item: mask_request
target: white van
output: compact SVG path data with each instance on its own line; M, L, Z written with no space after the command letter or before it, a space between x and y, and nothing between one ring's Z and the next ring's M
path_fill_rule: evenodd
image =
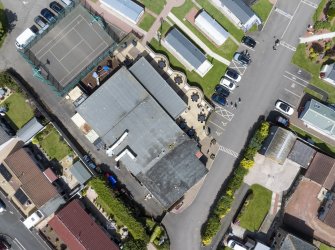
M25 220L24 219L23 223L28 229L30 229L39 223L44 217L44 216L41 211L37 210L36 212L31 215Z
M22 49L32 41L36 36L36 34L29 28L28 27L25 31L18 36L15 42L17 49Z
M230 241L229 239L227 246L232 249L235 250L247 250L247 247L246 247L241 243L235 240L231 239Z

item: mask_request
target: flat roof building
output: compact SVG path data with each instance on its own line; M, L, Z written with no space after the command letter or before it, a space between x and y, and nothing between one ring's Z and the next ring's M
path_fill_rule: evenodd
M208 72L213 66L207 59L204 53L195 45L183 34L176 28L173 28L166 36L164 39L164 43L167 49L179 59L180 59L183 64L190 70L194 70L202 77L208 73Z
M228 39L229 35L229 33L213 18L204 10L203 10L196 16L195 21L195 26L202 32L212 41L218 46L221 46Z

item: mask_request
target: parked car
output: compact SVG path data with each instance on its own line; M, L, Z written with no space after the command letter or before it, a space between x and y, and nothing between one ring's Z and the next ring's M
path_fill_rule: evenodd
M70 6L73 2L70 0L61 0L66 6Z
M11 245L4 239L0 239L0 250L6 250L11 249Z
M232 249L235 250L247 250L247 247L244 246L243 243L233 239L229 239L231 240L228 240L227 246Z
M215 103L221 106L225 106L226 102L226 101L225 97L217 93L215 93L211 96L211 100Z
M248 36L244 36L242 39L242 43L243 43L248 46L248 47L253 48L256 46L256 41L252 38Z
M39 32L39 28L35 25L32 25L30 28L32 32L34 32L36 34L40 33Z
M223 77L220 81L220 85L224 86L225 87L229 90L231 91L235 89L236 87L235 83L233 83L235 82L229 79L230 78Z
M281 125L285 127L288 127L289 125L289 119L283 116L279 115L276 117L276 122Z
M226 70L225 77L226 77L236 82L239 82L241 80L241 76L240 75L236 70L229 68Z
M294 109L288 104L282 101L277 101L275 107L280 111L285 114L290 115L292 115L294 113Z
M96 169L97 166L96 165L88 155L84 155L83 158L83 160L86 164L88 166L92 169Z
M34 18L35 23L42 28L47 28L45 27L49 25L48 24L46 20L42 17L40 16L38 16Z
M217 85L215 88L215 92L219 94L220 95L225 96L223 97L228 97L230 93L228 89L221 85Z
M6 206L4 202L0 199L0 213L1 213L5 211L6 211Z
M41 14L48 22L49 23L54 23L56 21L56 17L55 14L52 13L49 9L45 8L41 10Z
M12 127L5 117L0 117L0 125L3 130L10 136L15 136L16 134L15 130Z
M235 52L234 59L235 60L241 64L245 66L249 65L251 62L251 61L250 57L245 54L246 53L237 52L236 54Z
M58 2L54 1L50 3L49 7L58 14L62 13L65 10L63 6L61 6Z

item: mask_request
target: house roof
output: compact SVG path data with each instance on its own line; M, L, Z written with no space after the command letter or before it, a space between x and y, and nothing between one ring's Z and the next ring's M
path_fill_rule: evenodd
M332 67L330 72L329 73L327 77L328 78L334 81L335 81L335 63L334 63L331 65L329 66Z
M324 220L322 221L333 228L335 228L335 202L333 202L326 215Z
M220 0L222 4L223 5L227 7L240 21L240 22L244 24L245 23L252 17L255 15L251 8L244 3L243 0Z
M291 234L287 234L280 248L280 250L316 250L317 248L313 245Z
M300 118L302 120L306 123L309 124L325 133L330 135L333 136L335 135L335 113L334 109L330 108L323 104L313 99L312 99L305 104L304 111L301 113Z
M197 69L207 60L206 57L203 52L202 52L183 34L176 28L172 28L166 36L165 38L165 42L170 46L181 56L191 65L196 69Z
M28 141L40 131L43 127L43 125L39 123L37 119L34 117L17 132L17 136L24 142L26 142Z
M204 176L207 172L206 168L196 157L193 152L197 142L193 141L186 143L189 139L185 133L180 129L174 121L126 68L121 68L96 91L77 108L78 112L97 133L108 146L114 145L119 138L127 132L127 136L123 140L113 151L114 155L119 156L126 150L132 152L135 157L134 159L126 154L119 159L133 175L140 176L147 181L152 180L156 183L148 186L150 192L163 195L156 198L167 204L164 192L159 190L155 191L150 189L151 187L160 188L164 191L168 182L179 184L183 179L190 186L198 181L194 176ZM180 161L177 167L181 168L185 162L186 171L171 171L170 167L166 166L166 168L160 166L160 162L163 158L171 153L183 143L185 143L185 151L189 150L187 157L179 159L176 151L168 157L164 159L165 164L173 162L178 158ZM193 176L185 175L182 173L187 173L187 164L191 159L193 160L195 172ZM150 175L156 168L160 169L161 173L154 178ZM170 191L176 193L174 197L179 197L180 190ZM149 175L146 179L145 175ZM169 201L173 200L169 197Z
M119 249L114 242L109 239L108 237L89 215L86 213L79 200L75 199L69 203L54 216L48 223L53 229L62 241L71 249L98 249L106 249L115 250Z
M229 36L229 33L214 19L204 10L203 10L196 16L195 21L195 25L205 34L213 41L219 46L221 46L226 40Z
M74 163L70 169L70 171L72 174L82 186L84 184L93 176L91 174L86 168L80 161L78 161Z
M334 189L335 179L335 159L323 154L318 152L314 157L314 158L309 167L305 175L305 177L306 177L318 183L324 187L329 190L333 190Z
M176 119L187 107L186 103L180 98L176 92L161 76L144 57L141 57L129 70L135 77L144 87L169 114L172 118Z
M135 2L131 0L100 0L103 4L125 17L129 19L135 23L137 23L144 10L144 8Z
M43 170L43 173L51 183L58 179L58 178L52 170L51 168L47 168L44 172Z
M39 168L30 156L26 150L27 149L22 148L8 156L4 161L7 166L16 176L20 180L22 189L25 193L37 207L41 207L43 205L48 201L58 195L56 188L49 182L46 176L41 172Z
M268 137L265 141L263 145L263 152L265 148L265 150L264 155L276 161L282 165L288 156L296 140L296 136L291 132L287 130L280 127L274 126L270 127L270 132Z
M307 169L316 153L316 150L299 140L296 140L292 149L289 155L288 156L289 159L297 163L302 167Z

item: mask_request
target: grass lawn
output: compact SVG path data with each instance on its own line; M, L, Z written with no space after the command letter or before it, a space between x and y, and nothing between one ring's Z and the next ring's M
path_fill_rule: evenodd
M146 31L148 31L151 27L155 21L157 19L148 13L146 12L145 12L143 17L142 18L141 22L139 23L139 27Z
M323 0L319 3L318 7L315 12L313 16L313 21L316 22L320 16L325 6L325 4L329 1L327 0Z
M157 14L160 14L163 9L165 4L166 4L166 0L139 0L140 4L141 3L147 8L153 12Z
M335 250L335 248L333 247L328 246L322 243L319 248L321 250Z
M251 190L250 199L245 203L239 216L240 226L252 232L257 231L260 227L264 219L269 211L271 204L272 192L269 190L261 186L256 184L251 186Z
M307 87L304 89L304 92L314 97L319 100L322 100L323 95L322 97L322 95Z
M8 29L7 25L8 25L7 19L5 13L5 9L2 3L0 1L0 47L1 47L6 37Z
M221 55L225 58L230 61L233 57L235 52L237 51L238 47L238 45L230 38L228 38L225 42L220 48L222 51Z
M269 0L259 0L251 7L255 13L259 16L263 23L264 22L265 22L268 16L269 15L273 5L271 4Z
M225 71L227 67L226 65L214 59L208 59L213 65L212 69L202 78L195 72L186 70L184 66L169 52L163 47L165 46L160 45L158 41L154 39L152 39L149 45L154 51L158 53L163 54L169 59L170 64L173 69L180 71L186 74L189 84L195 86L200 87L203 91L205 95L209 98L214 91L214 87L218 84Z
M51 159L55 159L59 161L63 159L66 156L74 152L72 150L65 141L63 141L61 137L54 127L52 128L47 135L43 137L43 139L39 141L40 146L41 146Z
M301 45L298 45L297 49L292 59L292 63L311 73L312 74L312 78L310 82L312 84L327 92L329 96L328 102L333 103L335 102L335 88L318 77L321 66L321 64L318 64L313 62L308 58L307 58L305 50L305 45L303 44L299 44Z
M316 137L313 135L311 135L303 130L299 128L292 125L290 125L290 129L294 131L300 137L306 140L309 139L313 140L314 141L314 145L330 155L335 156L335 146L330 145L326 143L317 137Z
M19 129L25 125L34 115L34 111L31 107L26 101L26 98L20 93L16 92L12 94L3 102L8 106L7 116L15 127L15 129Z

